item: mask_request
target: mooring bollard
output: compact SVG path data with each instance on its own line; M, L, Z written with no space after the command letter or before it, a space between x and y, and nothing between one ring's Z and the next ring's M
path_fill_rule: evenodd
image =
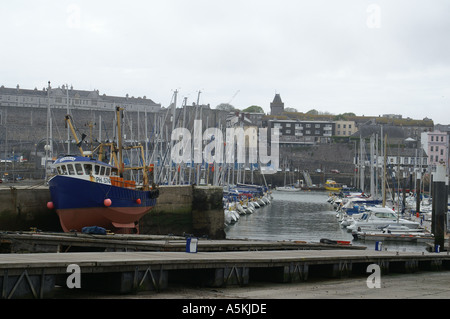
M186 241L186 252L189 253L197 253L198 239L199 238L188 237Z
M382 249L382 242L378 241L375 243L375 250L377 251L381 251Z

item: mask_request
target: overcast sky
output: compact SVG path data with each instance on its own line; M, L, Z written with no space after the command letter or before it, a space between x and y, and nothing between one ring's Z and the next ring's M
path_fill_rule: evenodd
M50 81L54 87L68 83L78 89L99 91L108 95L146 97L165 106L170 104L174 90L178 90L178 107L186 96L189 104L196 102L198 90L202 92L200 102L215 108L219 103L229 103L239 109L258 104L268 113L275 93L279 93L285 105L303 112L313 109L334 114L353 112L358 115L375 116L386 114L398 114L415 119L430 118L441 124L450 124L450 1L446 0L338 0L279 0L237 0L81 1L34 1L16 0L3 2L0 12L0 84L7 87L42 88Z

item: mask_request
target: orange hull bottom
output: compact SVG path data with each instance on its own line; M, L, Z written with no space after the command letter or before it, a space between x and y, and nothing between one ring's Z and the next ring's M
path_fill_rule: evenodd
M98 207L96 208L59 209L57 211L63 231L66 232L74 231L81 232L83 227L94 226L99 226L116 233L138 233L138 223L140 219L152 209L152 207L122 207L118 208L110 207Z

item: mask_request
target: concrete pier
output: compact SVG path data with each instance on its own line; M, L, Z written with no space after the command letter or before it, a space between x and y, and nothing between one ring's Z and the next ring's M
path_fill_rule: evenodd
M330 278L346 278L353 274L366 274L368 266L372 264L378 265L382 264L385 270L390 272L409 273L418 271L443 270L450 270L450 256L446 253L423 253L356 250L294 250L286 251L273 250L273 251L184 253L180 252L148 252L78 253L4 254L0 255L0 285L2 298L20 298L24 297L45 298L53 296L55 283L74 289L88 289L110 293L126 294L146 290L164 291L170 283L180 283L211 287L246 286L254 281L285 282L303 282L311 277ZM67 286L73 276L78 277L79 288ZM68 269L74 265L80 269L78 273Z

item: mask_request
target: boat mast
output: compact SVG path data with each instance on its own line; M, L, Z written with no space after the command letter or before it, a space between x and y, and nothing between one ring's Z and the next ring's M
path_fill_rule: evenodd
M175 129L176 115L176 110L177 98L178 90L175 90L173 99L172 118L172 128L171 132L173 132ZM171 158L169 161L168 184L171 184L172 176L172 164L173 162ZM167 139L170 144L168 145L170 146L169 151L169 153L170 155L173 148L173 142L167 133Z
M47 180L48 176L48 165L49 151L52 152L52 136L51 138L52 132L52 122L51 118L50 101L50 91L51 87L50 85L51 81L48 81L47 98L47 132L45 150L45 155L46 153L45 160L45 180Z
M81 155L81 156L85 157L84 152L81 146L82 145L82 141L80 142L77 136L72 123L70 115L66 115L65 120L68 125L68 129L69 127L75 139L77 147L78 147Z
M386 163L387 145L387 133L384 137L384 142L383 167L382 186L382 193L383 197L382 202L382 206L385 207L386 203Z
M370 194L373 199L375 197L375 193L374 174L374 157L375 152L374 147L374 135L372 134L370 138Z
M117 127L118 149L119 153L118 160L118 166L119 176L123 177L123 171L122 146L121 127L121 113L123 109L119 107L116 107Z
M69 98L68 85L66 82L66 100L67 112L68 116L70 114L69 105ZM71 128L67 127L67 149L68 153L66 154L70 154L70 129Z

